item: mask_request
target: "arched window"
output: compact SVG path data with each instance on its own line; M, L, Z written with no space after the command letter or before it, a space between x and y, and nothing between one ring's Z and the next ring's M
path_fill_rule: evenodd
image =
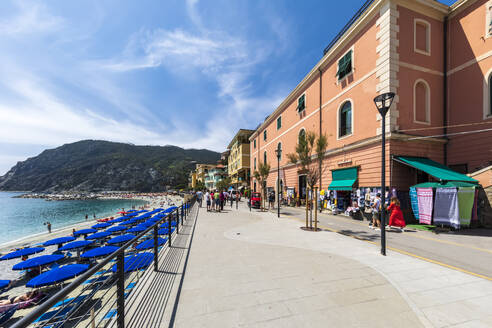
M423 80L416 80L414 87L414 121L418 123L423 123L430 124L430 90L429 86L427 82Z
M267 153L268 152L264 151L264 164L268 163L267 162Z
M300 140L305 138L306 134L305 129L301 129L299 132L298 138L300 139Z
M339 137L342 137L347 136L352 134L352 106L350 101L346 101L340 108L339 115Z

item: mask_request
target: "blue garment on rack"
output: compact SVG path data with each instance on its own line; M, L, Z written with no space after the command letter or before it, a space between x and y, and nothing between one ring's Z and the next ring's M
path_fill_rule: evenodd
M459 210L458 201L458 197L457 188L437 188L436 193L434 208L434 225L447 225L451 226L456 229L460 228Z
M410 199L411 207L413 211L414 215L417 220L419 220L419 212L418 201L417 192L416 188L412 188L414 187L410 188Z

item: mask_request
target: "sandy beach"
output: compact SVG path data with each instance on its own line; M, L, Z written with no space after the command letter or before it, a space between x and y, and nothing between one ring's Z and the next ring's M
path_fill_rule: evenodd
M39 245L46 241L54 238L72 235L72 229L79 230L84 228L88 228L97 223L97 220L102 218L88 219L87 221L71 225L63 228L55 229L50 233L46 232L28 236L23 238L0 245L0 254L3 255L10 252L15 249ZM12 270L12 266L20 262L20 258L3 261L0 261L0 280L13 280L11 288L0 295L0 300L3 300L20 295L32 289L24 287L28 280L18 271ZM138 199L148 202L142 208L150 210L161 207L166 208L173 205L180 205L183 200L180 196L171 195L167 196L161 194L157 195L149 195L134 197ZM57 245L52 246L47 246L43 252L31 255L30 258L42 255L50 254L57 250ZM72 260L63 260L59 263L61 265L74 262ZM18 315L31 311L32 307L21 311ZM119 217L119 214L114 213L113 217Z

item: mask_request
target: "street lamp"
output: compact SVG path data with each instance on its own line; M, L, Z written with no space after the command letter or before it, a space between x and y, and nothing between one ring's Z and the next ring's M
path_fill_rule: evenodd
M379 112L382 117L382 147L381 164L382 162L381 171L381 204L382 204L380 213L381 217L381 254L385 256L386 255L385 220L385 155L385 140L386 122L385 118L388 111L392 103L396 93L390 92L379 95L374 98L374 102Z
M282 154L281 144L279 143L277 148L275 151L275 152L277 156L278 163L277 178L277 196L278 202L277 206L278 210L278 218L280 218L280 197L279 193L280 185L280 175L279 173L281 153Z

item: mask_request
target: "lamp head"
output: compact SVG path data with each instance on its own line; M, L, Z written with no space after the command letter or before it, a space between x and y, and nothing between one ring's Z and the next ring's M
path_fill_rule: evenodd
M281 150L280 143L275 151L276 154L278 159L280 159L282 152L282 148Z
M382 116L385 116L391 105L396 94L392 92L388 92L377 96L374 98L374 102L379 112Z

